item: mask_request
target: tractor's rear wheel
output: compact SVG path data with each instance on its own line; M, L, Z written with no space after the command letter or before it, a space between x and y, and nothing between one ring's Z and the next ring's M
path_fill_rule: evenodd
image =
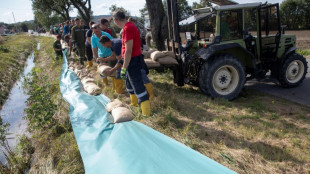
M202 92L209 95L213 98L223 98L231 100L237 97L240 93L244 85L245 81L245 73L242 65L239 60L234 57L230 55L221 55L223 56L218 56L213 59L213 61L207 62L202 66L199 76L199 86Z
M298 54L294 53L287 57L287 58L283 63L281 67L278 80L283 87L288 87L286 88L294 87L298 86L304 79L306 75L308 66L307 67L307 62L305 58Z

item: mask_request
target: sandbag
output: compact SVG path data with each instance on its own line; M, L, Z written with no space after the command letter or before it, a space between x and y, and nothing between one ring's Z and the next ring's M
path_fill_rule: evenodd
M106 76L106 71L113 69L109 66L105 64L101 64L98 68L98 72L104 76ZM109 76L115 76L115 72L114 72Z
M106 109L109 113L110 112L114 109L118 107L125 107L125 105L118 99L114 99L114 100L110 102L106 105Z
M145 62L148 68L153 68L160 67L160 63L152 60L153 59L144 59Z
M167 56L162 52L160 51L154 51L153 54L152 52L150 56L153 61L157 61L159 58Z
M84 89L88 94L93 95L97 95L101 94L101 88L100 88L94 83L88 83L84 85Z
M163 53L167 56L174 58L175 58L175 53L171 51L163 51Z
M158 59L158 61L160 64L167 65L171 65L178 64L177 60L176 59L169 56L168 56Z
M96 81L92 78L86 77L87 78L83 78L81 81L81 82L83 85L87 83L92 82L94 83Z
M148 50L145 58L150 58L151 54L152 53L156 51L155 49L152 49Z
M113 123L119 123L133 120L134 118L133 114L132 113L128 108L124 107L118 107L112 110L112 117L109 117L109 120Z
M147 52L149 51L142 51L143 56L144 54L144 59L148 58L149 53Z

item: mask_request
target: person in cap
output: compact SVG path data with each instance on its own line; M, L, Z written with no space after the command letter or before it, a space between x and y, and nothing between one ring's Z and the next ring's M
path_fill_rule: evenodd
M131 102L132 106L139 102L143 115L150 116L151 110L148 94L142 80L141 69L147 69L140 47L141 43L140 34L138 28L131 22L127 22L125 14L122 10L118 10L114 11L112 16L115 24L119 27L123 29L122 38L122 56L124 59L124 61L121 72L121 78L126 80L126 88L130 95Z
M63 57L62 48L60 40L61 40L61 36L60 35L56 35L56 40L53 45L54 50L56 55L56 60L60 60L58 59Z
M80 64L84 65L85 53L85 40L86 40L85 36L84 27L81 26L80 20L79 18L75 18L75 22L76 24L71 30L72 38L71 36L72 42L72 44L75 45L78 51L79 59Z

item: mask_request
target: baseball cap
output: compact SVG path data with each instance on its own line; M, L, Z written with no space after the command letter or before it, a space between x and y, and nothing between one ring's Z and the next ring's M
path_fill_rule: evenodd
M61 38L61 36L60 35L56 35L56 38Z

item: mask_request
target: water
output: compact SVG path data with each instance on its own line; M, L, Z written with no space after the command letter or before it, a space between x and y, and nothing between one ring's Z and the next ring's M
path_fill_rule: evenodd
M31 71L35 64L34 63L34 54L31 54L27 60L26 65L23 72L20 76L18 81L16 81L13 87L10 92L9 96L7 100L3 106L1 111L0 112L1 118L2 116L3 123L9 123L10 125L8 131L11 134L7 136L9 145L12 149L17 144L18 136L23 134L27 134L27 122L23 118L25 115L24 111L26 108L26 102L29 96L25 93L28 92L24 89L23 85L24 81L24 77L28 75ZM0 161L4 162L5 161L6 161L2 153L0 153ZM38 49L40 47L39 43L38 45Z

